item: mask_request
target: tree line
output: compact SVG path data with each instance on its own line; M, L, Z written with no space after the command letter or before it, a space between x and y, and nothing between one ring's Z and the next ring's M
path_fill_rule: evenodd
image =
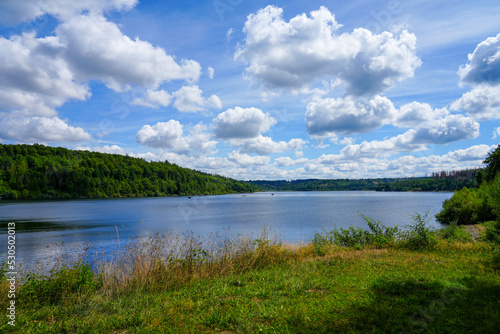
M180 167L167 161L161 162L148 162L142 159L119 155L84 151L78 151L35 144L36 145L0 145L0 195L2 199L36 199L81 198L132 197L157 196L175 196L221 194L241 192L255 192L255 187L250 184L225 177L209 174Z
M439 173L440 177L387 178L367 179L311 179L287 181L286 180L272 181L259 180L250 182L260 190L267 191L453 191L461 189L464 187L473 187L477 186L476 176L480 169L451 172Z

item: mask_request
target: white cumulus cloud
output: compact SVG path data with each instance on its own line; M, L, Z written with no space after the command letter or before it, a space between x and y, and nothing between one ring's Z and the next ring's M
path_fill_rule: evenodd
M145 125L139 130L136 136L137 142L143 145L152 147L163 148L167 148L175 151L186 152L190 147L183 137L183 126L177 120L170 120L167 122L159 122L153 126Z
M114 154L125 155L127 154L125 150L121 147L117 145L113 145L109 146L110 145L106 145L102 146L91 147L85 146L80 146L73 148L76 150L86 151L90 151L102 153Z
M413 103L406 104L400 107L394 120L393 119L393 124L399 127L416 127L420 126L424 123L443 117L449 114L448 109L433 109L430 105L426 103L412 102Z
M0 108L6 110L18 109L30 115L47 116L53 116L57 114L55 109L71 99L84 100L91 96L87 86L76 81L72 72L64 58L57 40L53 38L36 38L35 32L12 36L9 40L0 36Z
M175 96L175 101L173 105L176 109L182 112L194 112L203 111L207 109L222 109L222 103L219 97L215 95L213 95L206 99L202 96L203 92L196 84L192 86L184 86L177 91L173 93L174 98Z
M497 36L488 38L477 46L473 53L468 55L469 63L460 67L459 72L460 80L461 84L477 84L498 85L500 82L500 33Z
M214 133L216 138L223 139L233 139L254 138L258 137L260 133L268 131L271 127L277 123L275 119L268 113L264 113L259 109L253 107L248 108L234 107L236 108L229 109L219 114L213 121Z
M404 152L412 152L426 150L427 148L425 143L416 142L415 137L416 131L412 129L403 134L384 140L364 141L360 144L354 144L348 145L341 150L340 155L335 158L338 160L353 160L361 158L366 158L385 157L395 155ZM331 161L331 155L329 161Z
M90 140L91 136L81 128L71 126L65 121L57 117L25 116L21 114L2 113L0 116L0 138L16 140L20 142L28 143L41 142L73 142Z
M352 161L358 159L377 159L381 157L390 157L405 152L411 152L424 151L428 149L427 145L432 144L447 144L451 142L476 138L479 134L479 124L470 118L462 115L448 115L440 119L425 123L415 129L411 129L404 133L388 139L382 140L364 141L359 144L351 144L344 147L339 154L322 155L319 159L320 164L333 164L344 161Z
M264 165L268 164L270 160L270 158L269 157L261 156L251 156L247 154L242 154L238 152L231 152L228 156L228 160L242 166Z
M471 118L460 115L449 115L445 117L428 123L417 129L417 130L414 136L414 141L419 143L434 144L446 144L451 142L477 138L479 135L479 131L480 125Z
M152 108L166 107L166 106L170 105L173 96L167 92L163 90L156 91L154 90L147 90L145 97L135 99L132 103L134 104Z
M307 158L293 159L289 157L279 157L275 159L274 158L275 164L276 166L280 167L284 167L293 166L302 165L308 162L309 161Z
M233 139L229 141L231 145L239 147L241 153L255 153L259 155L267 155L275 153L279 153L290 150L300 150L304 147L307 142L300 138L294 138L287 142L283 141L275 142L272 138L265 136L260 135L254 138L240 139Z
M245 43L240 46L235 55L235 59L247 62L249 65L246 69L247 75L256 79L263 87L268 89L303 90L318 80L340 78L346 85L347 94L356 95L376 95L390 88L397 82L413 76L415 70L422 63L415 53L416 36L405 31L396 36L388 32L376 35L365 29L359 28L350 33L337 34L341 26L335 19L334 14L324 7L307 15L302 13L286 22L283 18L283 9L273 6L268 6L249 16L243 30L246 35Z
M163 48L153 46L149 43L138 38L132 39L122 33L117 25L98 15L82 15L74 17L56 28L56 36L64 52L65 58L72 70L80 80L98 79L105 83L108 87L116 91L127 90L132 84L152 89L156 89L160 84L174 80L182 80L195 83L199 78L201 73L201 66L197 61L183 59L179 65L173 57L167 54Z
M320 137L332 137L336 134L349 135L356 133L364 133L369 132L391 122L394 116L396 111L391 101L385 97L376 96L368 100L348 96L336 99L332 98L320 99L313 101L308 104L305 118L307 130L310 135Z
M157 148L166 149L171 152L187 155L200 154L210 154L215 153L215 147L218 142L210 140L210 134L205 132L206 126L199 124L194 127L187 136L184 134L183 125L179 122L175 120L170 120L167 122L159 122L153 126L145 125L137 132L136 137L137 142L143 145Z
M500 86L493 86L481 85L476 87L475 87L470 91L462 95L462 97L452 103L450 109L456 111L463 110L472 117L477 120L489 120L500 119Z

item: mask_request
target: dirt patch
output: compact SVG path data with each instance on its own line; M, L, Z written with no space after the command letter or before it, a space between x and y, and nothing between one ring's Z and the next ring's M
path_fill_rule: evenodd
M478 240L483 232L485 231L485 227L479 224L476 224L472 225L465 225L465 227L466 231L470 234L474 242L478 241Z

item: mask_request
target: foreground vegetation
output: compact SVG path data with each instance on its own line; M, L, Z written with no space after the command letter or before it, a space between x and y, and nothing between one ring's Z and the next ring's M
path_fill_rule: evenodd
M478 187L469 189L465 188L455 192L452 198L444 202L442 211L436 215L436 219L444 224L449 224L462 225L483 223L486 227L486 239L493 242L500 243L500 144L496 150L490 153L483 162L487 165L477 176Z
M222 194L238 192L253 192L255 187L247 183L216 175L211 175L180 167L167 161L163 162L150 162L137 158L113 154L106 154L94 152L69 150L64 148L54 148L36 144L34 145L0 145L0 199L32 199L79 198L130 197L155 196Z
M462 226L454 225L438 232L429 230L422 216L416 215L414 224L404 229L387 227L366 217L369 232L354 228L319 232L310 244L294 246L281 244L265 230L259 238L215 236L207 240L196 239L192 234L155 236L136 239L110 259L91 265L86 257L92 251L86 251L70 263L65 262L66 257L45 277L31 273L17 288L16 305L16 327L11 327L4 322L0 323L0 332L8 330L21 333L333 333L411 333L415 332L446 333L472 332L479 333L494 333L500 326L500 255L494 251L496 245L482 241L473 242ZM0 308L7 309L7 283L2 279Z

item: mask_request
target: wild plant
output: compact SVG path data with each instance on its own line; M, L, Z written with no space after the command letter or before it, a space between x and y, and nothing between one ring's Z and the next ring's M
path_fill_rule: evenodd
M439 238L450 241L467 242L473 241L470 235L466 230L464 226L458 225L457 221L452 221L449 226L436 231L436 234Z
M409 249L416 250L428 249L433 247L437 244L437 240L434 234L432 229L428 227L428 223L430 220L428 211L423 216L418 213L411 215L414 224L405 225L405 229L401 233L401 240L402 246Z

